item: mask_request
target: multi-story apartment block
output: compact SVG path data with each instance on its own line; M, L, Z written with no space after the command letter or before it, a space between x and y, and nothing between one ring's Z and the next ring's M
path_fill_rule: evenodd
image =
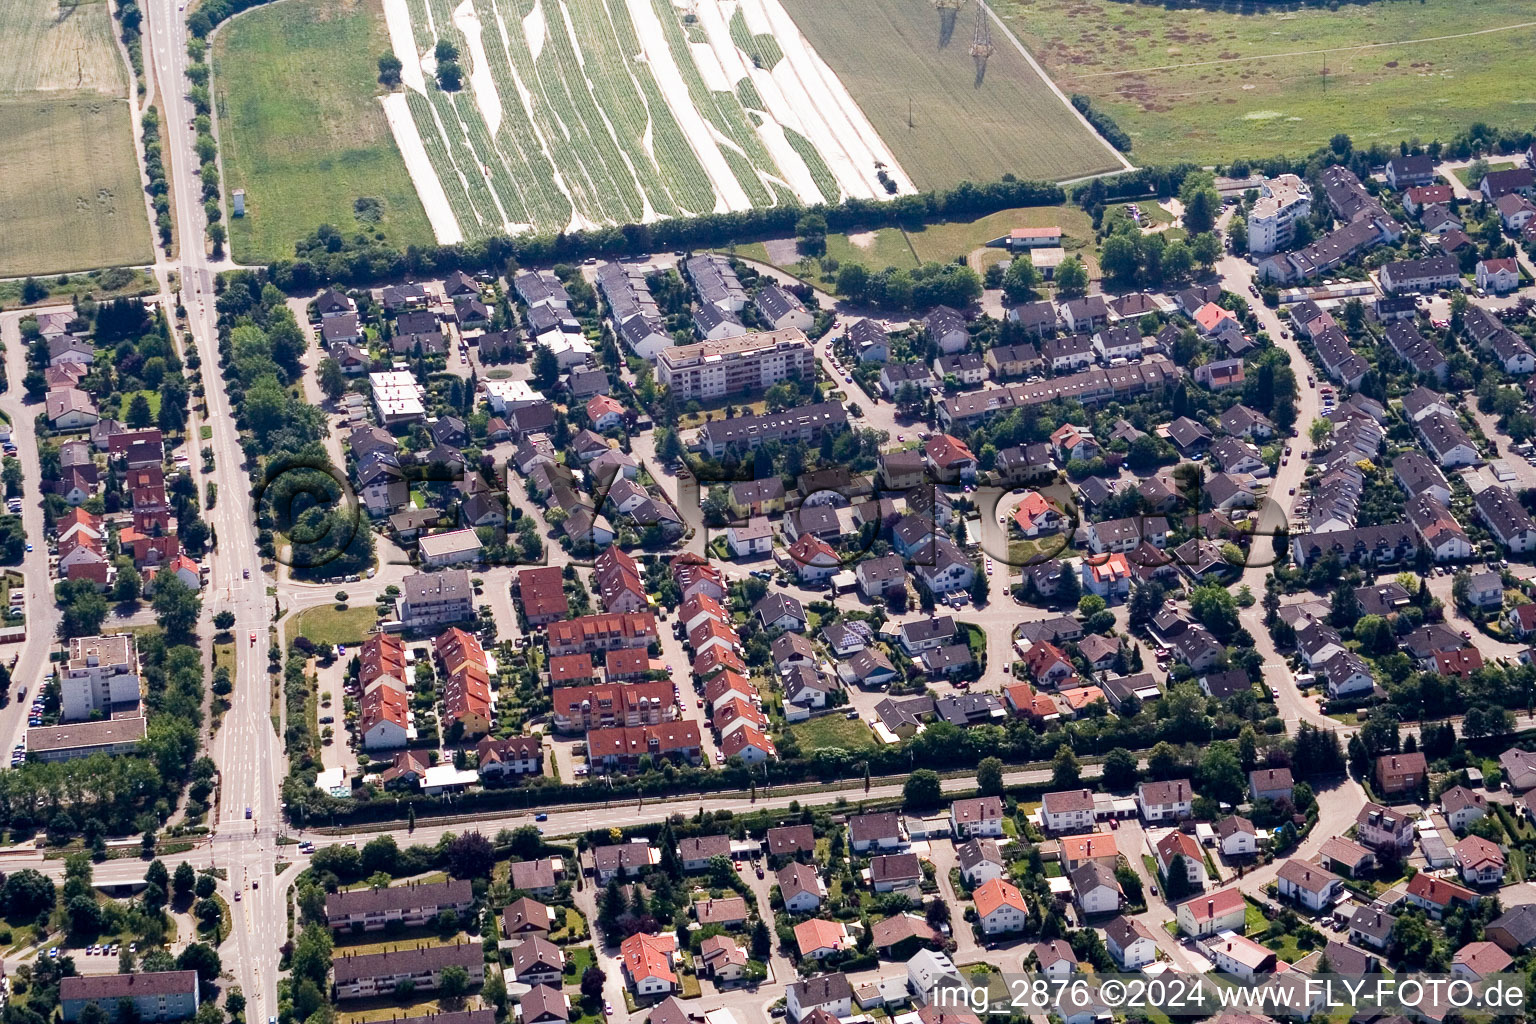
M657 380L681 399L708 399L765 390L777 382L793 377L809 377L813 372L814 359L811 345L803 332L796 327L783 330L751 334L715 341L707 341L665 350L657 356Z
M406 629L416 629L468 620L475 617L473 591L469 574L466 570L449 570L438 572L413 574L405 577L401 585L401 594L396 600L397 617Z
M110 713L114 709L137 704L141 697L139 666L134 639L130 633L105 636L78 637L71 640L69 658L60 674L62 718L67 721L84 721L96 711Z
M616 684L563 688L554 691L552 724L556 732L579 733L595 729L656 725L676 719L677 709L671 682L666 680L648 683Z
M194 1018L199 1007L198 977L194 970L76 976L62 979L58 988L64 1022L76 1022L87 1005L95 1005L106 1014L107 1021L118 1022L125 1002L133 1007L137 1019L143 1021L170 1021Z
M1311 209L1311 192L1309 186L1295 174L1283 174L1275 178L1265 179L1260 188L1260 196L1249 213L1248 222L1248 245L1250 253L1267 254L1288 247L1293 240L1296 221L1309 216Z

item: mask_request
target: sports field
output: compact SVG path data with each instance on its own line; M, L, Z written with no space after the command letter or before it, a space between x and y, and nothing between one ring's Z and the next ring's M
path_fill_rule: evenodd
M534 229L552 231L854 196L879 197L913 188L900 167L776 0L717 0L675 5L668 0L383 0L393 50L403 63L403 90L386 98L386 114L439 241ZM463 77L461 90L439 88L436 49L450 43Z
M1536 68L1536 8L1527 0L1436 0L1347 2L1329 7L1253 2L1216 9L1196 4L1167 5L1109 0L997 0L1000 12L1064 90L1087 94L1133 138L1133 161L1218 163L1235 157L1307 152L1343 131L1359 142L1448 138L1475 122L1528 129L1536 102L1522 86Z
M248 216L229 220L231 251L237 262L257 262L293 255L293 243L326 222L349 237L358 231L380 234L394 245L431 244L432 235L425 213L396 148L378 98L376 59L390 48L379 0L306 0L258 7L230 21L215 34L214 71L226 191L245 188Z
M976 4L969 0L954 14L945 39L946 17L928 0L846 0L840 4L816 0L784 0L787 10L843 82L920 188L946 187L963 180L992 181L1008 172L1025 179L1063 180L1119 168L1119 160L1050 89L1000 29L990 28L994 51L978 84L972 53Z
M0 4L0 125L5 125L5 144L0 150L0 276L51 273L151 261L151 239L132 135L128 73L113 39L113 24L105 0L61 4L51 0Z

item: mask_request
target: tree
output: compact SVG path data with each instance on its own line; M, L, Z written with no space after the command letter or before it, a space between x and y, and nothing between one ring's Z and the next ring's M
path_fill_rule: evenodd
M838 293L854 301L860 301L865 297L869 283L869 271L862 264L846 263L840 266L836 284Z
M994 757L986 757L978 763L976 776L979 793L984 796L1000 796L1004 791L1003 766L1001 759Z
M454 1000L462 998L468 992L469 982L468 974L465 967L453 963L443 968L440 973L439 990L444 999Z
M440 89L445 92L457 92L462 86L462 71L458 63L450 61L438 65L436 72L436 79Z
M1170 779L1180 770L1181 764L1177 750L1165 740L1154 745L1148 755L1148 769L1154 779Z
M329 356L321 361L317 369L318 381L323 393L332 400L338 399L345 393L347 385L345 375L338 361L334 358Z
M188 945L177 958L177 969L195 971L204 985L211 985L216 981L222 970L221 960L216 950L206 943L195 942Z
M580 981L580 992L584 999L595 1002L602 998L606 982L605 972L599 967L595 965L587 967L583 972Z
M126 424L132 429L144 429L150 427L154 421L153 413L147 397L143 392L137 392L131 400L125 418Z
M231 610L225 609L216 613L213 619L214 627L221 631L227 631L233 628L235 621L235 615Z
M1168 866L1165 881L1165 894L1171 902L1178 901L1191 893L1191 885L1188 875L1187 860L1183 854L1178 854L1173 857Z
M1195 261L1193 250L1184 240L1175 239L1167 244L1162 255L1162 271L1166 279L1175 281L1187 279L1191 275ZM1201 235L1206 238L1213 237L1209 235Z
M113 600L122 604L131 604L139 601L142 595L142 578L137 570L130 565L124 565L119 569L113 584L112 593Z
M333 944L329 929L322 923L312 923L307 925L296 940L290 962L293 978L307 978L321 987L325 986L331 962Z
M216 878L211 874L202 874L197 877L195 885L195 894L200 899L205 899L211 897L215 891L216 887Z
M7 916L33 917L43 910L52 908L56 899L55 883L35 869L23 868L8 875L0 892Z
M1058 748L1053 760L1052 786L1055 790L1075 789L1080 785L1080 766L1070 746L1063 742Z
M542 390L548 390L554 387L559 378L560 370L559 361L552 350L544 346L538 346L533 356L532 363L532 381L534 386Z
M1029 301L1035 297L1035 289L1039 282L1039 275L1029 256L1021 254L1013 258L1004 276L1002 287L1006 301L1014 305Z
M771 953L771 934L765 922L759 919L755 925L751 935L752 955L755 959L766 961Z
M1140 265L1140 251L1135 239L1126 234L1118 233L1106 238L1102 244L1099 262L1102 270L1108 276L1121 283L1130 283L1134 280Z
M174 872L172 882L172 889L177 898L185 898L191 895L196 880L195 872L190 863L183 861Z
M183 582L173 573L165 572L157 575L152 603L159 625L168 636L185 637L194 635L201 614L202 600L198 593Z
M1241 800L1245 782L1245 776L1238 758L1228 743L1219 742L1211 745L1202 759L1200 767L1201 791L1214 799L1235 804Z
M1135 755L1123 747L1115 747L1107 753L1103 765L1103 780L1106 787L1115 791L1127 790L1138 781L1139 771Z
M215 927L221 922L223 910L221 903L216 899L210 896L198 900L193 909L193 913L205 927Z
M930 769L918 769L909 776L903 787L904 807L915 810L928 809L938 806L942 801L942 788L940 778L936 772Z
M450 874L456 879L488 878L495 861L494 848L489 840L476 830L454 838L446 845L445 860Z
M378 58L378 79L380 83L392 88L400 84L403 65L402 61L392 53L385 53Z
M27 277L23 283L21 295L23 304L30 305L38 303L47 298L49 294L48 287L33 277Z
M1139 875L1127 863L1116 866L1115 876L1128 904L1135 905L1144 903L1143 885Z
M1186 175L1180 189L1180 200L1184 207L1183 220L1185 229L1191 236L1211 231L1221 210L1222 200L1214 185L1214 176L1211 172L1197 171Z
M1065 259L1058 265L1055 275L1055 281L1059 295L1066 297L1073 297L1081 295L1086 291L1088 284L1088 274L1081 261L1075 255Z
M57 585L55 592L61 610L60 633L65 638L99 634L110 609L106 596L97 591L94 584L88 580L71 580Z
M825 216L819 213L806 213L800 217L795 226L798 251L802 256L816 258L826 254L826 236L828 228Z
M1162 608L1166 594L1165 588L1154 579L1136 584L1132 592L1128 608L1129 623L1133 626L1149 624Z

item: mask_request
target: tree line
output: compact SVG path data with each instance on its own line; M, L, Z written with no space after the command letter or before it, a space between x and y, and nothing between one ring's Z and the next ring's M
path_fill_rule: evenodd
M270 268L271 280L286 292L305 292L332 282L360 284L406 276L440 276L455 270L501 270L509 265L577 262L589 257L616 258L672 250L712 248L767 238L793 236L802 218L811 213L824 219L828 232L841 232L899 226L913 228L940 221L972 218L1008 208L1057 205L1066 200L1064 190L1052 183L1005 179L989 183L962 182L950 189L929 191L883 200L850 198L838 204L809 207L786 205L565 233L498 236L448 245L412 246L400 250L363 235L348 238L331 225L322 225L295 246L295 259L274 261Z

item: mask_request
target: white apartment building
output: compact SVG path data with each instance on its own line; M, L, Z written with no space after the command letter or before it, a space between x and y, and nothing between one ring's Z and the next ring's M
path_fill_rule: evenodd
M397 370L370 373L369 377L375 407L381 424L387 426L398 423L424 419L425 411L423 400L424 390L409 371Z
M79 637L71 640L69 656L61 671L61 712L64 721L85 721L97 710L109 713L114 705L136 705L140 699L141 689L138 660L134 640L130 633L106 636Z
M1294 223L1310 214L1311 204L1310 188L1299 176L1287 173L1271 179L1265 179L1260 189L1260 197L1255 203L1248 216L1248 248L1251 253L1268 254L1289 247L1294 237Z
M678 398L705 400L734 394L764 391L779 381L792 377L809 378L814 371L812 348L804 333L796 327L783 330L749 334L716 341L707 341L663 350L657 357L657 378L659 383L670 388Z

